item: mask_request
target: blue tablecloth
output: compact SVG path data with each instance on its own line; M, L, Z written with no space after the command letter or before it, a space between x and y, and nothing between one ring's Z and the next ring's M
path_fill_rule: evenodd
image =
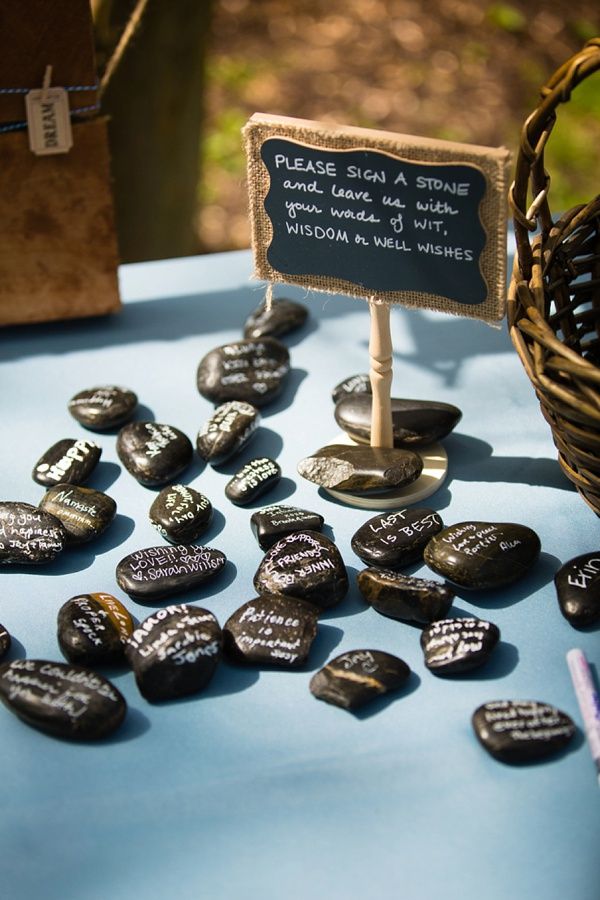
M532 574L509 589L485 594L459 592L454 609L490 618L502 629L502 643L487 666L467 677L439 680L424 668L418 629L378 615L359 598L354 579L362 565L350 548L351 535L371 514L336 503L296 474L296 462L337 434L329 390L346 376L368 370L369 309L359 300L311 295L309 325L287 338L294 368L281 399L265 409L261 428L240 459L217 470L196 463L183 479L210 497L217 512L206 542L224 551L231 562L220 579L179 599L210 608L221 621L253 595L252 579L262 555L248 525L252 509L275 501L290 502L322 513L349 569L352 587L347 599L324 615L307 669L295 672L263 671L223 663L203 695L157 706L145 702L125 668L109 672L131 707L125 726L106 742L78 745L44 736L0 707L0 886L6 900L132 900L136 898L288 898L377 898L468 900L599 900L600 797L564 655L570 647L581 646L596 665L600 659L597 630L576 633L558 611L552 577L561 562L599 546L598 520L565 480L556 461L552 439L505 329L439 314L393 308L394 395L456 403L465 415L446 443L450 469L446 483L428 502L448 524L467 519L521 522L538 531L544 551ZM70 417L66 401L82 388L113 382L137 391L143 416L178 426L193 439L213 408L195 389L196 364L210 348L240 337L244 317L262 300L263 288L250 279L251 255L240 252L128 266L121 271L124 311L115 317L6 329L0 333L2 424L0 498L38 503L44 490L31 479L31 468L43 451L60 438L92 436ZM100 540L70 551L49 566L1 573L0 620L15 637L13 656L61 659L56 639L56 611L68 598L83 592L110 591L141 620L152 611L126 597L115 584L115 565L128 552L162 542L146 517L155 492L139 485L118 463L114 434L96 436L104 455L89 484L114 496L120 513ZM513 768L495 761L480 747L469 724L472 711L484 701L506 698L537 699L553 703L573 716L581 729L570 751L541 764ZM335 654L363 647L387 650L404 658L414 672L409 690L355 715L318 701L307 690L311 674ZM249 508L235 508L223 495L225 483L241 461L263 453L277 457L285 475L279 487ZM276 293L303 299L302 290L280 288Z

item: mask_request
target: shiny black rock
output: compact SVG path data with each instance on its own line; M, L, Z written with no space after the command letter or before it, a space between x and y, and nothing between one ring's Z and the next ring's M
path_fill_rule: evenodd
M190 543L194 541L209 527L213 513L213 508L209 499L199 492L188 486L180 484L174 484L162 489L153 502L150 508L149 515L150 521L163 537L173 543Z
M564 617L573 625L577 627L586 627L600 621L600 551L594 551L579 556L568 561L559 569L554 578L555 585L559 607Z
M292 668L300 666L306 661L311 646L317 632L317 611L315 607L294 598L265 594L246 603L232 614L223 627L226 652L235 660L250 664Z
M359 394L371 394L372 391L369 374L358 374L345 379L334 387L332 391L332 401L336 404L342 399L350 395Z
M67 544L67 536L64 526L55 516L28 503L7 501L0 503L0 564L42 564L50 562L60 554Z
M245 505L266 493L281 480L281 469L277 462L267 457L259 457L249 461L237 472L233 476L225 487L225 494L230 501L237 505Z
M92 430L101 431L117 427L123 424L131 419L137 406L138 398L134 392L126 388L112 385L89 388L82 391L73 396L68 403L68 409L71 414L79 423Z
M248 442L258 427L260 420L260 414L257 408L251 404L240 401L229 401L216 408L212 416L203 424L197 435L196 446L199 456L212 465L217 465L225 461L240 451Z
M143 486L160 486L171 482L190 465L193 455L193 447L188 437L178 429L170 425L146 421L129 423L123 427L118 434L116 446L119 458L125 467Z
M88 669L71 664L23 658L0 666L0 700L14 713L28 724L57 737L81 740L93 740L101 738L114 731L123 721L127 708L125 699L112 683L100 675Z
M366 601L379 613L394 618L423 625L445 618L453 602L454 594L446 585L430 580L405 575L390 569L371 567L359 572L357 579L359 590Z
M294 532L307 530L312 531L321 531L325 519L319 514L293 506L281 505L273 505L254 512L250 519L251 529L257 540L261 549L267 550L279 540Z
M476 709L472 717L472 724L479 741L494 758L507 763L517 763L534 761L558 752L566 746L575 734L575 725L569 716L549 704L530 700L499 700L486 703Z
M356 710L381 695L399 689L410 677L410 668L403 660L391 654L377 650L360 650L347 652L336 657L312 677L309 687L312 694L319 699L347 710Z
M437 675L457 674L470 671L483 665L489 658L500 638L500 632L497 626L492 623L474 618L457 618L436 621L423 630L420 640L426 667Z
M59 609L57 620L57 636L59 645L64 656L71 662L87 666L120 663L124 657L124 647L134 628L133 618L123 604L112 595L104 593L92 593L79 595L71 598Z
M8 631L3 625L0 625L0 660L5 657L9 650L12 642L10 633Z
M297 468L300 475L312 482L329 489L359 493L376 493L410 484L420 476L423 465L421 456L409 450L376 448L338 444L333 444L321 448L313 454L299 462Z
M102 534L115 518L117 508L115 500L103 492L81 486L66 484L60 484L49 489L39 504L40 508L51 514L61 521L66 530L68 544L80 544L93 539Z
M300 303L284 298L277 298L272 301L271 308L267 309L266 303L262 302L250 315L245 322L244 331L244 339L256 339L268 336L273 337L279 337L300 328L305 322L308 316L308 309Z
M339 551L335 544L321 533L309 531L300 531L291 534L275 543L265 555L254 577L254 587L259 594L280 594L303 600L321 609L333 606L345 597L348 590L348 578L345 566Z
M197 372L197 385L199 393L207 399L215 403L221 403L231 400L239 400L261 407L273 400L279 393L290 367L289 352L283 344L274 338L267 338L245 340L223 345L212 350L201 360Z
M81 484L87 480L96 466L101 456L102 450L95 442L82 439L64 439L57 442L42 455L34 467L32 477L36 482L45 486L53 486L60 483Z
M151 602L196 588L217 575L225 567L226 557L221 551L206 546L188 545L164 545L141 549L126 556L118 564L116 570L117 583L128 595L138 600Z
M410 508L388 513L381 513L371 518L356 531L351 540L352 549L366 565L393 568L401 567L422 559L424 549L431 537L443 528L443 522L437 512L427 508Z
M538 557L541 549L539 537L532 529L522 525L510 523L492 523L477 521L466 521L446 528L433 537L424 550L424 559L429 567L450 581L464 588L480 589L497 588L513 582L527 574Z
M129 638L125 651L141 694L150 701L164 701L200 692L210 680L220 660L222 651L222 633L216 617L208 610L190 605L181 604L166 607L152 614L142 622Z
M444 438L452 431L463 415L458 408L450 404L427 401L392 398L391 402L394 442L395 447L409 447L424 446ZM369 443L371 433L372 397L365 393L355 393L340 400L336 405L334 416L337 423L352 439L360 442Z

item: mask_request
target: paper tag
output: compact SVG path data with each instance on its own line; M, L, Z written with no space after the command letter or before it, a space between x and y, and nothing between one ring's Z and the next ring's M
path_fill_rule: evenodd
M26 96L26 104L30 150L37 155L45 155L67 153L71 148L73 143L69 107L68 94L64 88L55 87L45 90L38 89L30 91Z

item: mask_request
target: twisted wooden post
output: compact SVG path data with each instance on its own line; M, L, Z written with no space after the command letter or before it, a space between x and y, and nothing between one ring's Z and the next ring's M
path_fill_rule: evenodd
M372 299L369 303L371 322L369 346L370 360L370 379L373 397L372 406L371 437L371 447L393 448L393 435L391 407L392 361L392 344L390 328L390 309L388 304L377 302Z

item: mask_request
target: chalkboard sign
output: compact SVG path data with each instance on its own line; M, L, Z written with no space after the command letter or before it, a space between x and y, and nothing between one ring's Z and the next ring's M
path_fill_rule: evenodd
M331 128L323 124L256 114L245 128L249 175L249 192L256 274L267 280L301 284L307 287L452 312L488 320L500 319L504 313L506 236L506 187L507 151L409 137L355 128Z

